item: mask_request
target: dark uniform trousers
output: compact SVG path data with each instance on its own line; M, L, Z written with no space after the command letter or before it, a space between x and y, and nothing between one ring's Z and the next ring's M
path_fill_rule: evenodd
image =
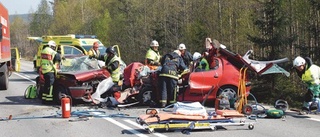
M176 93L177 81L176 79L164 76L160 76L159 79L160 77L159 83L160 91L162 91L161 94L161 99L160 103L163 103L160 105L165 106L167 104L172 104L176 102Z
M43 96L42 99L43 99L42 101L44 102L51 101L49 102L53 101L53 84L55 79L55 75L54 72L49 72L45 74L44 75L45 84L44 86L44 90L42 91L43 95L47 95L45 96Z

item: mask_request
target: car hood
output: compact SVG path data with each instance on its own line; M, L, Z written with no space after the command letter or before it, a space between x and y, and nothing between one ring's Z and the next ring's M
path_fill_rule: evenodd
M96 69L92 70L80 71L64 72L58 72L58 75L62 76L61 75L65 76L72 77L78 81L89 81L93 79L105 79L109 77L110 77L110 73L105 69Z

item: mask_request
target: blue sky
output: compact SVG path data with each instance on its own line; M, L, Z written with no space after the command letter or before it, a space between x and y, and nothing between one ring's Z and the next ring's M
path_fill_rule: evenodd
M9 13L9 15L16 14L27 14L31 12L35 12L37 10L39 3L40 5L41 0L0 0L1 3L8 9Z

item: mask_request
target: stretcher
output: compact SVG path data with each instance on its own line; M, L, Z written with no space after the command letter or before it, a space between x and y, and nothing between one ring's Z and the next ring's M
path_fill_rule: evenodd
M159 113L156 109L147 109L145 114L139 116L136 120L137 123L141 125L144 129L151 133L155 132L155 130L164 130L168 131L173 130L201 130L210 129L214 131L218 129L216 128L222 126L243 126L247 125L248 129L252 130L254 128L254 124L252 122L248 123L244 122L246 117L244 115L239 113L235 110L220 110L209 112L205 115L187 115L177 114L170 112L163 112ZM234 118L239 118L240 120L235 122Z

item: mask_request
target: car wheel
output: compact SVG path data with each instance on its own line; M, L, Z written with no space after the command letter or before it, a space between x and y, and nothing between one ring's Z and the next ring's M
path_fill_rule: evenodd
M152 103L152 88L150 87L144 87L139 91L138 98L141 105L149 105L150 103L151 101Z
M238 88L234 86L224 86L220 88L219 89L217 95L217 97L221 95L226 95L228 98L230 102L230 108L234 108L235 107L234 104L237 99L237 94Z
M63 95L71 96L70 95L70 94L68 90L68 89L61 85L56 85L58 86L54 86L54 91L53 89L54 93L53 98L54 98L54 102L56 102L56 104L61 105L61 99Z

